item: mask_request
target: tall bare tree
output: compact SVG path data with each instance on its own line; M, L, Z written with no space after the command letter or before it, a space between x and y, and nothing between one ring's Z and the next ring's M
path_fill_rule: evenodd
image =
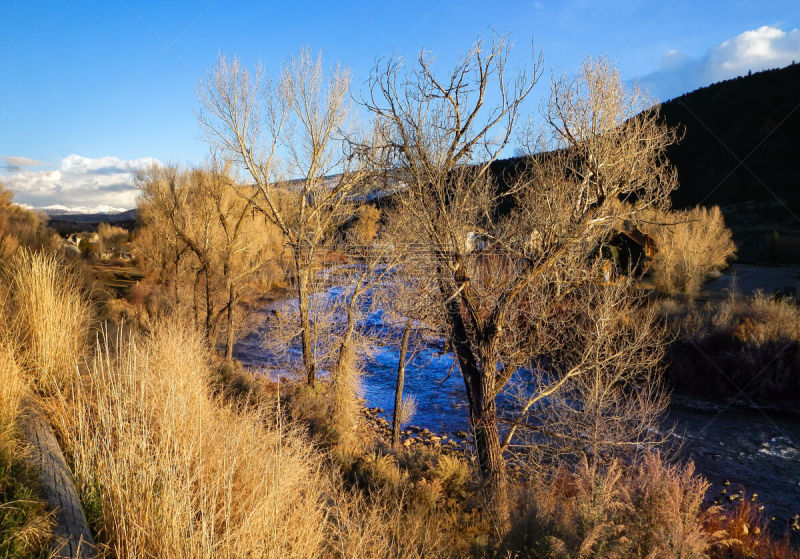
M405 375L406 369L427 346L426 339L437 334L436 324L440 322L436 307L432 308L428 299L418 296L432 287L423 283L435 282L435 278L428 276L425 268L418 267L420 263L415 257L413 244L402 242L407 238L406 231L414 227L416 223L403 221L412 216L402 212L390 212L382 232L382 241L391 247L393 260L391 274L378 288L375 295L379 300L379 306L383 312L385 327L383 342L387 345L397 346L399 350L392 422L391 444L394 449L399 449L401 427L410 421L417 404L412 396L404 396Z
M625 93L616 70L604 61L587 61L578 77L553 81L551 102L546 113L554 152L533 157L498 179L489 167L507 144L516 123L519 107L539 75L538 64L509 76L507 38L493 37L489 44L479 40L441 80L434 71L432 58L421 53L413 72L406 72L396 58L380 61L370 77L365 104L380 120L391 169L400 169L407 186L400 196L401 207L418 225L407 230L406 240L436 279L435 288L417 295L439 309L440 329L455 351L467 392L471 425L491 510L502 528L508 525L508 502L505 463L498 428L497 397L517 371L530 366L534 356L550 353L556 356L563 347L559 327L565 323L563 308L580 304L580 288L591 285L596 248L622 217L618 200L636 198L628 213L663 203L676 181L665 165L663 151L675 135L659 124L657 110L642 112L641 96ZM554 378L549 386L538 386L543 393L560 389L562 379Z
M268 80L261 66L251 73L237 60L220 56L198 92L201 105L198 117L209 141L241 166L257 190L254 196L248 196L254 208L280 229L292 253L298 301L303 362L308 383L312 385L317 374L313 353L313 326L309 318L309 297L316 267L324 254L324 245L338 228L352 216L354 201L365 186L366 173L365 158L346 140L355 132L349 99L350 72L341 66L326 72L320 55L315 57L305 49L285 64L276 84Z
M166 274L175 283L176 305L181 284L186 285L185 272L192 276L193 309L196 315L202 310L202 323L209 342L214 344L222 331L225 335L225 359L231 360L239 320L242 316L240 305L243 296L264 274L276 272L275 263L281 258L281 236L274 226L264 221L263 216L254 213L247 200L237 194L237 185L225 167L184 171L169 167L154 167L140 174L138 181L141 191L139 203L143 227L139 234L146 237L146 243L155 247L144 247L145 264L153 271L167 266ZM203 293L198 302L198 290Z

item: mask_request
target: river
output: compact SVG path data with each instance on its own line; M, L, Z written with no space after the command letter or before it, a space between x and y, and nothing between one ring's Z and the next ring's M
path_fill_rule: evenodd
M680 452L681 459L694 461L697 471L713 483L708 495L716 496L725 488L727 498L742 486L748 494L757 493L768 514L776 517L775 526L779 532L794 515L800 513L800 415L745 407L684 397L674 396L664 425L675 426L675 443L681 445ZM432 345L421 351L407 368L405 393L416 398L417 410L412 423L435 432L450 433L469 430L466 396L458 368L453 366L453 356ZM367 362L362 384L364 398L368 406L382 408L388 420L393 406L397 364L399 357L397 347L375 347L372 358ZM234 347L234 355L245 367L275 376L286 374L268 368L272 356L263 348L263 327L242 338ZM376 313L370 317L373 326L381 326L381 314ZM268 307L267 312L287 302L279 302Z

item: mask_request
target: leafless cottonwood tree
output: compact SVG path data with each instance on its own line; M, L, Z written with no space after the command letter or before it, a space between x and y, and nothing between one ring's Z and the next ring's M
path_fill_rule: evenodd
M401 212L390 212L382 232L382 241L390 246L393 260L391 273L385 282L378 286L374 295L384 315L384 343L388 346L397 346L399 350L392 422L391 445L396 450L400 447L400 428L410 421L416 410L416 402L412 396L404 396L405 373L407 368L427 345L427 337L438 335L435 325L441 322L436 305L431 307L429 299L418 296L431 288L421 284L435 282L435 278L428 275L415 255L413 245L403 242L406 237L405 231L415 226L414 222L404 222L411 215Z
M432 58L421 53L413 71L406 71L398 59L379 60L368 82L364 103L379 119L391 168L400 169L407 186L399 198L402 210L417 224L406 231L406 243L417 248L415 255L436 279L435 288L418 295L440 310L440 330L454 349L465 384L479 464L492 510L501 529L508 524L508 501L505 463L498 428L496 398L518 369L530 366L533 357L547 352L550 346L561 348L562 307L576 304L580 294L572 285L586 286L592 273L592 253L621 217L617 200L636 198L628 213L664 203L675 183L674 174L666 168L663 151L676 135L659 124L657 109L638 114L643 108L639 94L626 94L616 70L604 61L587 61L577 78L554 80L547 116L554 153L533 157L500 185L490 172L490 164L506 145L514 129L520 106L539 76L539 63L510 75L508 39L494 36L489 44L479 40L441 80L434 71ZM558 378L551 388L558 389Z
M427 309L420 305L413 293L420 290L420 286L407 284L409 271L406 269L396 275L388 287L391 291L392 300L383 306L388 315L394 317L400 326L400 333L399 349L392 420L391 445L396 451L400 445L400 433L402 426L408 424L416 412L416 401L413 395L404 396L405 374L407 368L426 347L426 336L432 333L424 326L431 322L428 318Z
M357 416L356 394L364 359L368 357L371 349L379 346L382 340L380 334L365 324L367 317L378 308L382 300L377 291L392 281L395 267L400 260L401 254L380 235L364 234L364 229L357 225L345 239L341 252L347 255L352 263L336 281L341 290L333 303L340 308L341 323L333 338L335 342L335 359L332 366L333 410L336 421L342 430L354 435L354 420Z
M220 57L197 92L201 106L197 116L205 131L208 141L240 165L254 185L255 194L245 193L255 209L280 229L292 253L299 306L299 329L301 337L303 363L308 384L314 384L316 371L312 340L314 336L309 318L309 297L315 269L333 232L352 215L354 199L365 186L367 175L365 160L358 151L351 149L348 137L355 133L349 94L350 75L347 69L340 67L326 72L321 55L314 57L304 49L284 65L277 83L270 82L261 66L251 73L235 58ZM285 180L287 176L300 177L293 180Z
M141 173L136 179L141 191L139 203L142 226L139 233L147 242L140 242L147 267L154 271L162 266L175 284L175 303L179 306L179 291L191 284L192 306L198 323L197 315L202 310L204 316L202 322L207 339L213 345L222 331L225 335L225 359L231 360L239 319L242 315L239 305L248 287L266 273L275 273L281 254L281 238L275 227L253 212L247 201L237 194L238 187L226 168L197 169L181 171L173 167L154 167Z
M53 250L60 241L56 233L48 228L46 220L40 214L13 203L13 192L5 188L2 182L0 182L0 261L9 260L20 247L25 247L35 250Z

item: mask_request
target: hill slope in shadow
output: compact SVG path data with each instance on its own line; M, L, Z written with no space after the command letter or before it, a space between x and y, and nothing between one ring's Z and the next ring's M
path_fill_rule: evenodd
M713 84L686 94L662 104L662 114L667 124L684 129L684 138L668 150L668 157L678 170L680 187L672 196L675 207L689 207L697 204L726 206L747 202L774 202L781 206L785 204L784 212L800 214L800 89L800 63L785 68L766 71Z

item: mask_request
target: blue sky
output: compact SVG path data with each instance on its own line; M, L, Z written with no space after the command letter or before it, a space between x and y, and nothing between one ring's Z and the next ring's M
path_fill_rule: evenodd
M186 164L201 162L208 150L192 111L197 107L195 89L201 76L212 65L218 52L239 56L250 65L262 60L272 71L303 46L322 51L327 62L339 61L352 67L355 84L362 83L375 57L391 53L413 55L422 47L433 51L444 69L479 35L493 30L511 33L518 60L530 54L530 40L545 57L546 72L572 72L587 55L607 55L617 63L624 79L643 83L662 100L726 77L800 61L800 3L796 1L605 1L595 0L488 2L447 0L376 2L368 0L272 2L180 1L138 2L131 0L52 2L0 0L0 158L0 180L15 191L18 202L39 206L50 204L132 206L136 197L129 180L136 169L152 161ZM534 95L547 95L547 79L543 79Z

